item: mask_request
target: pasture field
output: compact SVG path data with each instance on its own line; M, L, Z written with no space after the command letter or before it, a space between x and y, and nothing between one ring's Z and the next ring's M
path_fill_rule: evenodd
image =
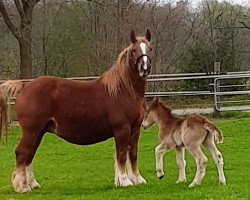
M18 128L11 128L7 146L0 145L0 200L49 200L106 199L167 199L171 200L178 199L207 199L211 200L224 199L250 199L250 118L222 120L215 120L216 125L223 131L225 139L223 144L218 145L224 157L225 167L225 173L227 180L227 186L220 186L218 182L217 172L211 156L205 151L209 158L207 168L207 172L201 186L189 189L188 185L192 180L196 169L194 160L188 153L186 154L187 166L186 170L187 174L187 183L179 185L174 184L177 179L177 169L174 152L172 151L165 154L164 159L165 176L162 180L158 180L155 174L154 147L158 144L157 127L152 128L150 131L142 131L140 139L138 161L139 166L142 176L147 180L148 184L133 187L116 189L113 184L114 174L113 166L114 162L114 144L113 139L95 145L83 147L70 144L51 134L46 134L38 151L34 160L34 169L36 178L42 187L30 194L16 194L11 187L10 177L15 164L14 150L20 136Z

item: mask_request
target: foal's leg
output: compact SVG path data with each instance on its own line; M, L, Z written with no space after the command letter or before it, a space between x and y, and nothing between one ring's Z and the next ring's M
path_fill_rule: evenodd
M207 161L207 158L201 150L200 146L198 145L194 145L196 146L186 146L186 149L191 153L195 160L196 161L197 169L195 177L192 182L189 186L190 187L192 187L196 185L200 185L203 178L204 178L205 174L205 169Z
M164 142L161 142L155 149L156 166L157 177L161 179L164 177L163 162L163 156L166 151L166 146Z
M203 144L210 152L212 155L214 161L217 167L219 178L219 182L224 185L226 185L226 181L223 169L223 158L221 153L217 148L214 142L214 138L212 136L212 140L206 140Z
M114 130L114 135L116 147L116 151L115 168L115 186L117 187L124 186L124 187L128 186L133 185L133 184L129 178L126 170L126 164L128 148L129 141L130 135L130 126L124 126L119 129L115 131Z
M141 176L139 170L137 166L137 161L138 143L140 131L140 127L138 127L136 131L132 131L131 137L130 139L128 153L127 162L126 167L127 165L127 171L129 179L131 180L134 185L141 184L146 184L146 180Z
M185 158L185 148L183 147L177 147L175 148L176 154L176 158L177 164L179 171L179 177L177 181L175 182L178 183L186 182L186 175L185 171L186 163L184 156Z
M16 166L14 171L13 172L12 177L12 181L13 187L16 192L22 193L31 192L31 190L40 187L40 186L34 178L34 176L32 166L32 161L36 151L41 141L42 137L44 133L31 132L25 131L27 130L22 129L22 136L20 141L17 147L15 152L16 154Z

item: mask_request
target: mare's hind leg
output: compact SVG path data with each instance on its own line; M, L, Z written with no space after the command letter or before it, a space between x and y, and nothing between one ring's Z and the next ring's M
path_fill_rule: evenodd
M212 155L214 161L217 167L219 178L219 182L224 185L226 185L226 181L223 169L223 158L221 153L217 148L214 142L214 138L212 134L210 134L203 143L204 146L209 150Z
M17 147L15 152L16 154L16 166L14 172L13 170L12 179L12 184L15 191L21 193L25 193L30 192L33 190L32 189L40 187L40 186L34 178L34 176L32 166L32 161L36 151L44 134L45 133L27 132L28 131L22 129L22 136L20 141Z
M128 148L130 135L130 126L123 125L122 127L117 128L117 130L114 130L114 135L116 147L116 151L115 168L115 186L118 187L124 186L124 187L128 186L133 185L131 181L128 177L128 175L126 171L126 164Z
M186 149L191 153L195 160L196 161L197 169L195 177L192 182L189 186L190 187L192 187L196 185L200 185L203 178L204 178L205 174L205 169L207 161L207 158L201 150L200 146L198 145L194 145L192 146L186 146Z
M129 145L127 156L127 162L126 164L128 176L134 185L142 184L146 184L146 180L141 176L139 170L137 166L137 161L138 143L140 131L140 127L139 126L137 130L132 132L130 140Z

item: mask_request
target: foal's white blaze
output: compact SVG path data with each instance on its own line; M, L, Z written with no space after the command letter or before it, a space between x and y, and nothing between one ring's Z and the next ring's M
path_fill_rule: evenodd
M144 62L143 69L146 70L147 70L147 58L148 60L147 56L144 56L142 57ZM142 50L142 53L145 54L146 54L146 44L145 43L141 43L140 46Z

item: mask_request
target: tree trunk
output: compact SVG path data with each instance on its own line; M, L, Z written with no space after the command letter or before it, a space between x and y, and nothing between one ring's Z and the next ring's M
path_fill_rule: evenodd
M27 39L21 39L19 40L20 52L20 79L27 79L32 78L32 62L31 45L30 41L32 40L28 41L28 37Z
M20 78L23 79L28 79L32 78L32 56L31 45L32 37L31 33L32 27L32 16L33 10L35 6L39 1L40 0L27 0L23 1L15 0L14 1L15 4L20 17L20 23L19 27L17 27L12 23L6 10L4 5L3 0L0 0L0 12L2 15L6 24L10 30L16 38L18 40L20 49Z
M20 24L20 29L21 37L18 38L18 40L20 48L20 78L23 79L28 79L32 78L32 52L31 48L32 42L32 37L31 33L32 27L32 16L33 8L31 5L30 7L24 10L25 16L27 17L23 18L23 19Z

